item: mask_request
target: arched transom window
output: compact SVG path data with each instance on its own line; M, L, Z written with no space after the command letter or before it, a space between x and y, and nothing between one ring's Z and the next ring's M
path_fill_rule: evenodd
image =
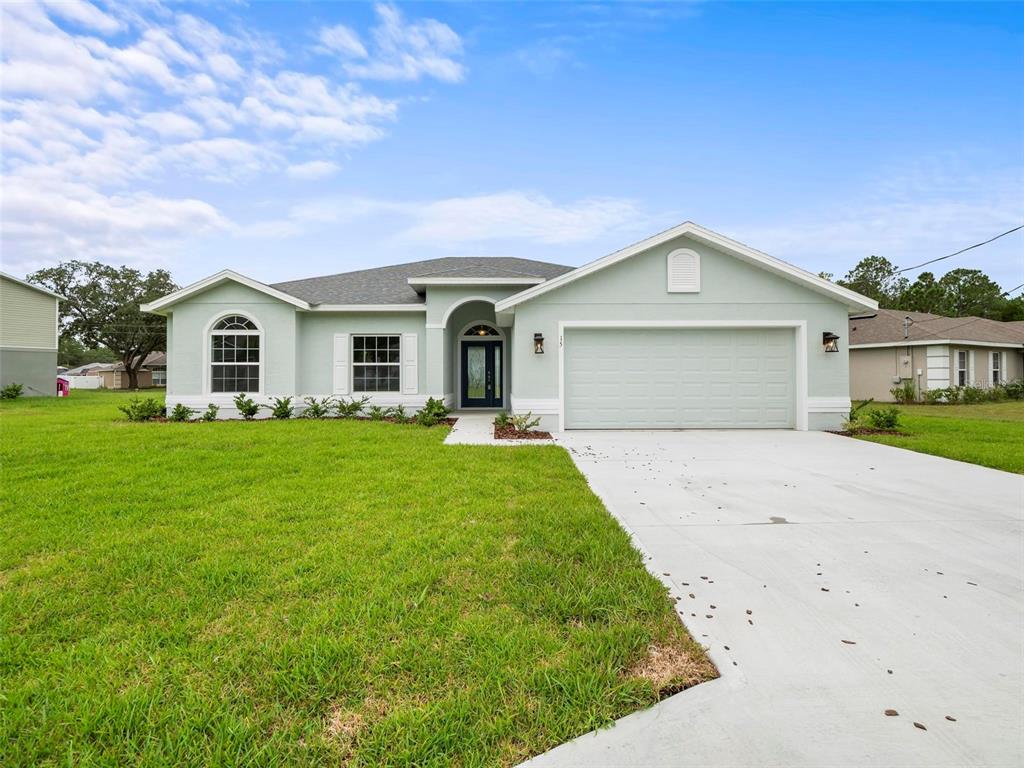
M474 337L498 336L500 335L497 330L490 326L485 324L480 324L471 327L465 331L465 336Z
M229 315L218 321L211 330L211 391L215 393L255 393L260 391L261 339L261 333L253 321L241 315Z

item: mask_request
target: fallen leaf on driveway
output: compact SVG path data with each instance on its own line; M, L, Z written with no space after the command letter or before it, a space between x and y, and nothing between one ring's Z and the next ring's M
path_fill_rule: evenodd
M894 709L886 709L884 712L885 715L890 717L894 716L898 716L898 712Z

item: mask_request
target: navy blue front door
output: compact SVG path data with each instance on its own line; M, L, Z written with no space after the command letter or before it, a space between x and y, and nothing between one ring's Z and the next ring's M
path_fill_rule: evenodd
M483 407L500 408L503 404L502 368L502 343L499 339L485 341L463 341L461 347L461 406L466 407Z

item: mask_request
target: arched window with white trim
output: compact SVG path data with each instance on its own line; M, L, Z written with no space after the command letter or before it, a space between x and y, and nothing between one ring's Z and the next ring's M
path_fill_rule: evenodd
M261 349L262 333L252 320L240 314L230 314L215 323L210 333L210 371L211 393L260 393L261 368Z

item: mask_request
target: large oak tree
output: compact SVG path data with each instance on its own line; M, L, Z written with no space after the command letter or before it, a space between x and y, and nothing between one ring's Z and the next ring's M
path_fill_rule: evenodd
M165 318L141 312L139 305L156 299L177 289L168 271L159 269L146 273L126 266L116 267L100 263L74 260L32 273L28 278L66 297L60 304L61 333L75 338L89 348L105 347L115 352L127 371L131 389L138 387L138 370L150 352L166 350L166 323Z

